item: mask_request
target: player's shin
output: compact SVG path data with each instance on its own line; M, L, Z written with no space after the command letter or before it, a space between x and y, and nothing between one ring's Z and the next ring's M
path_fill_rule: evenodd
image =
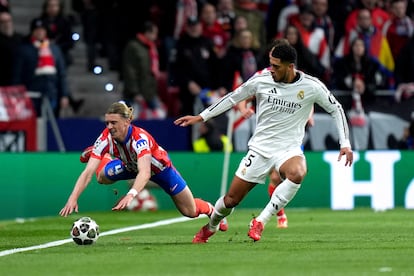
M215 205L214 210L210 218L209 224L209 228L212 232L217 230L221 220L227 216L231 214L234 208L227 208L224 203L224 196L222 196L216 201Z
M265 224L270 220L273 215L277 213L287 205L294 197L299 189L301 185L293 182L286 178L274 191L269 202L257 218L255 219Z

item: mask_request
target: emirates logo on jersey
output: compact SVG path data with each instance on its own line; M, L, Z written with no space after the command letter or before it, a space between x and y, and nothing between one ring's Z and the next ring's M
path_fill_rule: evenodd
M298 103L274 97L273 97L269 95L268 98L267 102L271 104L271 109L275 111L280 112L291 114L292 114L297 110L298 110L303 106L299 103Z
M304 91L302 90L298 92L297 97L299 100L303 100L304 98Z

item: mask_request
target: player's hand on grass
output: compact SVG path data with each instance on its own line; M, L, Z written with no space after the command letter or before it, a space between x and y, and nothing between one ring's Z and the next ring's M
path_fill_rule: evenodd
M134 197L132 194L127 194L112 208L113 211L117 211L125 209L130 204Z

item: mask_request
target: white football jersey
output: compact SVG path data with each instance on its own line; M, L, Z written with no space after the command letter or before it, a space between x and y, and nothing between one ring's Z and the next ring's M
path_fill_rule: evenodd
M315 103L320 106L334 118L339 134L341 147L350 147L348 126L344 112L341 105L321 81L311 76L300 71L297 71L300 75L299 79L292 83L275 82L272 77L271 73L267 68L258 72L234 91L228 94L209 107L200 114L204 121L214 117L226 111L241 101L249 98L253 96L256 98L256 128L248 144L249 148L261 154L266 157L270 157L275 150L299 148L302 144L305 132L305 127L310 114Z

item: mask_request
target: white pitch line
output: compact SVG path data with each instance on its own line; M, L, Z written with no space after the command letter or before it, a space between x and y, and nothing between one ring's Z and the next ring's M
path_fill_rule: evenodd
M152 228L160 226L166 225L193 220L193 218L183 217L177 217L179 218L168 219L155 222L151 223L121 228L103 232L99 235L102 236L113 235L115 234L132 231L137 230ZM68 239L60 240L38 245L22 248L17 248L1 251L0 252L0 257L22 252L46 248L58 246L69 243L74 241L70 238ZM206 216L202 215L194 219L205 217Z

